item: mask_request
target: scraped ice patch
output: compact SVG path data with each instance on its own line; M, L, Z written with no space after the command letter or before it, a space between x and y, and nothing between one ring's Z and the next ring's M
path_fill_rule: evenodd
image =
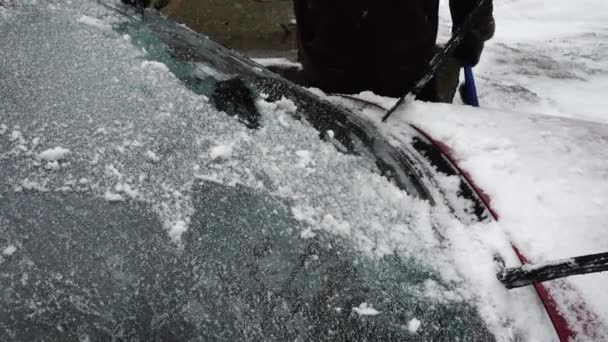
M2 135L6 133L8 129L8 126L4 124L0 124L0 135Z
M301 63L293 62L286 58L253 58L252 60L257 63L265 67L271 67L292 68L296 68L300 70L302 69L302 67Z
M38 153L38 158L43 160L50 161L58 161L64 159L69 155L71 151L69 149L61 147L56 147L54 148L48 149L39 154Z
M420 329L421 321L415 318L411 320L410 320L407 325L408 331L413 334L414 334L418 331L419 327Z
M141 64L142 69L148 69L161 71L165 72L169 72L169 68L163 63L156 61L152 61L146 60L148 61L143 61Z
M173 224L169 230L169 236L175 241L181 241L181 236L188 230L188 226L186 222L182 220L179 220Z
M362 302L358 307L353 308L353 311L361 316L374 316L380 314L380 312L375 309L370 305L366 302Z
M196 67L194 73L196 75L203 78L209 77L213 77L214 79L221 80L227 80L231 77L230 76L222 73L211 67L203 63L199 62L195 63Z
M89 26L92 27L103 30L108 31L112 29L111 25L108 24L99 19L91 17L86 15L82 15L77 21L78 22Z
M3 249L2 254L6 256L10 256L14 254L17 250L17 248L15 245L11 244L12 245L9 245Z
M224 144L222 145L218 145L214 146L209 149L209 155L212 160L226 160L231 158L233 153L234 148L232 144Z

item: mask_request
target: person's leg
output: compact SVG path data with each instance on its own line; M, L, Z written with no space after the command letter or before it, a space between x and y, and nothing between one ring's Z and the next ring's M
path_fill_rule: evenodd
M444 60L436 74L417 97L417 100L429 102L452 103L458 87L460 72L460 65L456 59L452 56L447 56Z

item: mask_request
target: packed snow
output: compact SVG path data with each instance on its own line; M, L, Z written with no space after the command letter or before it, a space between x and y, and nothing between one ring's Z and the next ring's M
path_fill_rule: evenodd
M209 151L209 155L212 160L224 160L229 159L232 155L234 150L233 145L229 144L225 144L221 145L213 146Z
M154 162L158 162L160 161L160 157L155 153L152 151L149 150L145 152L147 153L145 154L149 161Z
M171 228L169 231L169 236L176 241L181 241L181 236L187 231L188 227L187 223L186 222L182 220L178 220Z
M104 199L105 199L109 202L121 202L125 200L125 198L120 194L109 191L106 191L104 194Z
M407 327L410 332L414 334L417 332L420 327L421 323L421 321L415 318L408 322Z
M353 311L357 313L358 315L363 316L374 316L380 314L380 312L375 309L370 305L366 302L362 302L358 307L353 308Z
M39 158L43 160L50 161L58 161L66 158L70 152L70 150L65 148L60 147L56 147L44 151L38 155ZM37 144L33 142L33 146Z
M13 244L6 246L2 251L2 255L6 256L10 256L14 254L17 250L17 247L14 245Z

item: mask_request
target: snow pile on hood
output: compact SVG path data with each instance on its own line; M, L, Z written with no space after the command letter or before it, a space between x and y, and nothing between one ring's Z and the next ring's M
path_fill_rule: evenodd
M606 228L608 217L608 125L560 118L509 112L503 113L486 110L473 110L444 105L415 104L406 112L401 112L395 119L413 123L452 148L456 153L459 163L491 197L493 207L500 217L499 222L515 245L534 263L608 251L608 232ZM608 294L605 290L608 285L608 274L593 274L568 279L567 283L572 285L603 322L608 322ZM570 298L561 298L563 309L568 310Z
M349 99L333 96L327 98L335 103L347 106L378 125L379 129L396 138L396 144L410 144L411 136L407 127L413 125L451 148L459 166L470 174L472 178L491 198L491 205L499 217L497 226L484 224L456 228L453 224L447 239L459 248L455 255L455 262L462 268L475 266L477 273L467 273L472 283L484 284L483 288L492 288L495 283L483 276L492 273L492 268L488 261L493 251L513 255L508 245L502 245L504 235L533 263L549 261L608 251L608 232L605 227L608 215L608 124L541 115L473 108L464 106L415 102L406 105L395 113L385 125L379 121L384 112L373 106L356 107ZM574 277L546 283L559 308L578 337L599 340L608 339L608 294L605 290L608 285L608 274L602 273ZM355 97L389 108L396 100L364 92ZM500 305L503 289L493 287L492 298L484 299L496 307ZM521 263L514 257L505 261L510 268ZM590 317L581 316L580 304L590 311ZM523 289L509 291L519 296L524 294ZM449 181L438 175L438 181L449 185Z

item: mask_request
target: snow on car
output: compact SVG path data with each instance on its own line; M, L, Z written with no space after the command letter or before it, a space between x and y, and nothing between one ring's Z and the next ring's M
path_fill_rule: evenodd
M267 340L555 340L557 335L545 308L532 287L507 291L496 278L498 258L511 267L519 262L511 246L519 243L533 261L604 246L595 224L602 219L602 202L589 209L581 225L599 235L577 236L574 230L564 230L579 246L560 245L565 249L552 255L551 245L539 246L529 227L538 223L555 224L572 218L565 209L558 215L539 205L539 197L514 207L512 187L528 185L526 177L540 177L545 164L528 174L521 168L552 148L519 147L506 135L525 130L526 141L533 141L536 128L557 133L546 140L559 139L566 121L537 122L537 118L523 115L513 122L513 114L416 103L393 119L394 126L382 126L366 107L344 111L180 25L147 11L143 21L93 1L29 1L0 3L0 46L11 46L0 51L0 250L0 340L50 339ZM593 304L588 296L598 289L583 281L572 283L575 290L550 288L559 313L579 339L601 339L607 337L602 293ZM486 207L461 173L440 173L429 154L438 151L431 138L440 139L451 146L460 163L491 197L491 207ZM589 178L584 184L571 177L565 180L594 192L590 199L604 197L603 166L589 159L580 167ZM605 130L587 126L574 137L591 134L592 157L604 156L600 143ZM581 295L590 317L577 317L563 299L574 293ZM519 216L525 203L549 215L542 223L533 215ZM582 156L583 148L576 148L563 163L570 163ZM502 215L500 221L491 220L491 208ZM554 199L555 207L564 208L562 199ZM593 174L585 172L587 165L595 165ZM593 330L583 329L593 317ZM493 159L483 159L486 152L494 153Z

